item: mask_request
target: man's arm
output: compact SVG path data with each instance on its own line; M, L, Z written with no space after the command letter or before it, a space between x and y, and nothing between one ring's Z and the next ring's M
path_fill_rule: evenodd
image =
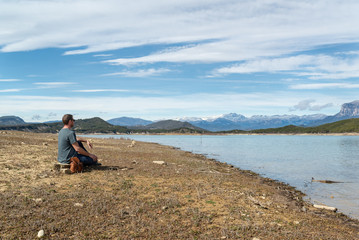
M97 156L93 154L89 153L82 148L81 148L77 142L73 143L72 145L77 153L81 154L82 155L90 157L95 161L97 161Z
M77 137L77 141L84 142L86 142L90 149L93 149L93 146L90 140L87 140L83 138L79 137Z

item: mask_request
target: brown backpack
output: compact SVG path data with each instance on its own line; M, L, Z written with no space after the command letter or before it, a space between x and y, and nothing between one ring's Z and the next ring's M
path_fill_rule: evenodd
M73 157L69 160L71 161L70 166L70 171L73 173L82 172L83 168L83 163L81 162L80 161L77 157Z

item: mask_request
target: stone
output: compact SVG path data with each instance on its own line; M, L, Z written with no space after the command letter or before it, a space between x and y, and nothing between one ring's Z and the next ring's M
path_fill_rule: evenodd
M301 224L299 223L301 222L297 221L292 222L296 225Z
M75 203L74 206L77 207L83 207L85 205L82 203Z
M153 161L153 163L161 165L166 165L166 162L162 161Z
M61 170L59 169L68 169L70 168L70 164L62 164L57 162L55 163L54 164L53 169L59 171Z
M66 174L72 174L72 173L70 169L61 169L60 172Z
M45 234L44 231L45 230L40 230L37 235L38 238L43 238Z
M253 240L260 240L260 238L258 238L254 237L254 238L251 239Z
M37 198L33 200L37 203L42 203L43 201L43 199L41 198Z
M136 145L136 141L133 140L130 145L126 146L130 148L131 148L135 146Z

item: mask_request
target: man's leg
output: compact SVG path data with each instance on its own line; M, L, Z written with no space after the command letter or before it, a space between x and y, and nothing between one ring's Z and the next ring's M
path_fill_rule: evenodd
M76 156L79 158L80 162L82 162L84 166L93 165L98 163L96 162L90 157L79 154Z
M79 154L77 156L79 159L84 165L85 166L92 165L97 164L99 164L90 157ZM84 146L83 146L82 142L78 141L77 141L80 147L84 149L87 153L88 152Z

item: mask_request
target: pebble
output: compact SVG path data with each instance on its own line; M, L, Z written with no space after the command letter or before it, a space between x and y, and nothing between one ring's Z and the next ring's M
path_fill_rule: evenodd
M299 223L301 222L297 221L292 222L296 225L301 224Z
M83 207L85 205L82 203L75 203L74 206L77 207Z
M37 198L33 200L37 203L42 203L43 201L43 199L41 198Z
M40 238L44 237L45 233L44 234L44 230L40 230L37 235L38 238Z
M260 240L260 238L258 238L254 237L254 238L251 239L253 240Z
M153 161L153 163L161 165L165 165L167 164L163 161Z
M168 209L168 206L164 206L163 205L162 210L164 210Z

